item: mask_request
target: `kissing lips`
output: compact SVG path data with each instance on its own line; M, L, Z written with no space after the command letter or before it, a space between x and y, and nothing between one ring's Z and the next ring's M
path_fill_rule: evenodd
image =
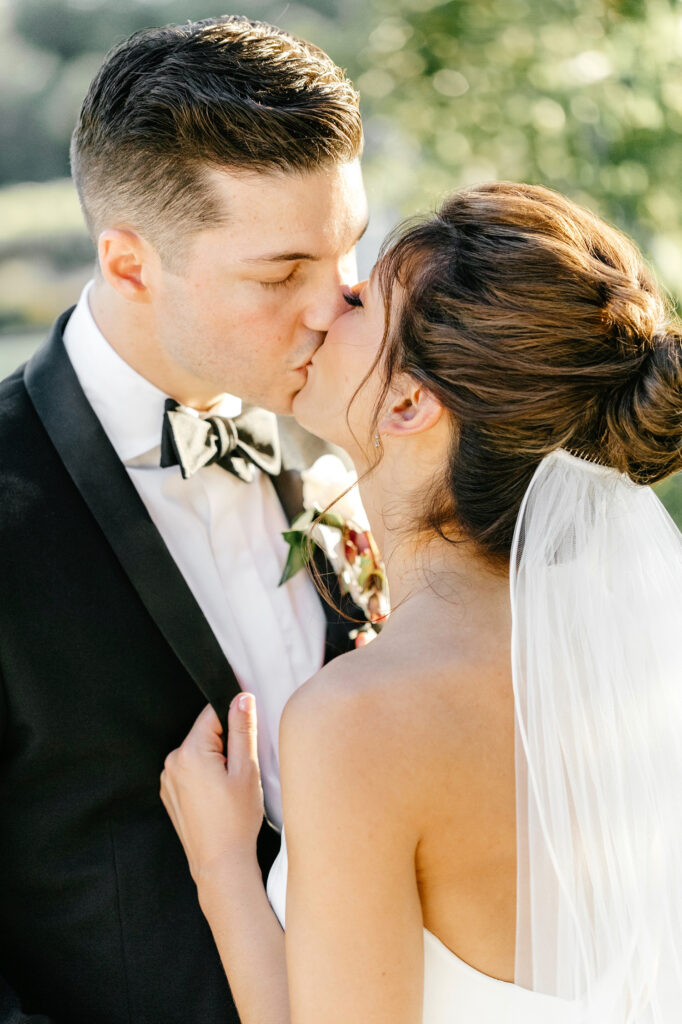
M296 368L296 372L307 372L309 368L313 365L313 362L316 352L313 352L307 361Z

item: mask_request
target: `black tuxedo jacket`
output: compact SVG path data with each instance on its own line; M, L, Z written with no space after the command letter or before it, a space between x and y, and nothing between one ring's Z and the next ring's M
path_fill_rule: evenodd
M166 754L180 743L204 704L210 700L222 718L239 685L216 640L81 389L61 342L68 312L56 324L49 340L30 362L0 385L0 906L0 1024L236 1024L238 1017L179 842L159 800L159 777ZM300 470L327 448L289 421L281 422L284 468L273 484L290 519L301 509ZM348 649L350 624L329 610L327 658ZM264 870L275 854L275 833L265 827L260 848Z

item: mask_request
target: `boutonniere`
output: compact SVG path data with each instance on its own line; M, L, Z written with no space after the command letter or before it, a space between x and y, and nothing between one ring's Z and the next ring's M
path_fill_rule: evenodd
M311 543L323 550L339 580L342 593L349 595L371 624L381 621L390 610L386 575L379 551L369 529L369 524L360 499L356 473L347 470L340 458L329 453L319 458L310 468L302 473L304 510L283 535L289 546L287 561L280 582L280 586L307 565Z

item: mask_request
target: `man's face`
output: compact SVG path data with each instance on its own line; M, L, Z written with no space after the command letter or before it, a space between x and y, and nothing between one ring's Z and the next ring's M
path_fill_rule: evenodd
M305 174L236 174L215 170L207 172L226 217L224 226L204 230L192 238L180 269L162 269L152 304L159 343L176 365L217 393L228 392L281 414L290 414L293 400L306 381L308 364L335 318L347 308L342 295L358 280L354 248L366 226L368 209L358 160Z

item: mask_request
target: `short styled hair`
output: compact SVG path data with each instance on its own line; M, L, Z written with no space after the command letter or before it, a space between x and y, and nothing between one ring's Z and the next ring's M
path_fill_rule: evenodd
M220 223L218 207L205 171L210 168L247 172L308 172L357 158L363 142L358 95L341 69L320 49L273 26L236 15L139 31L111 51L96 75L83 102L71 145L72 173L90 232L94 239L104 227L125 224L141 232L167 257L192 233Z

